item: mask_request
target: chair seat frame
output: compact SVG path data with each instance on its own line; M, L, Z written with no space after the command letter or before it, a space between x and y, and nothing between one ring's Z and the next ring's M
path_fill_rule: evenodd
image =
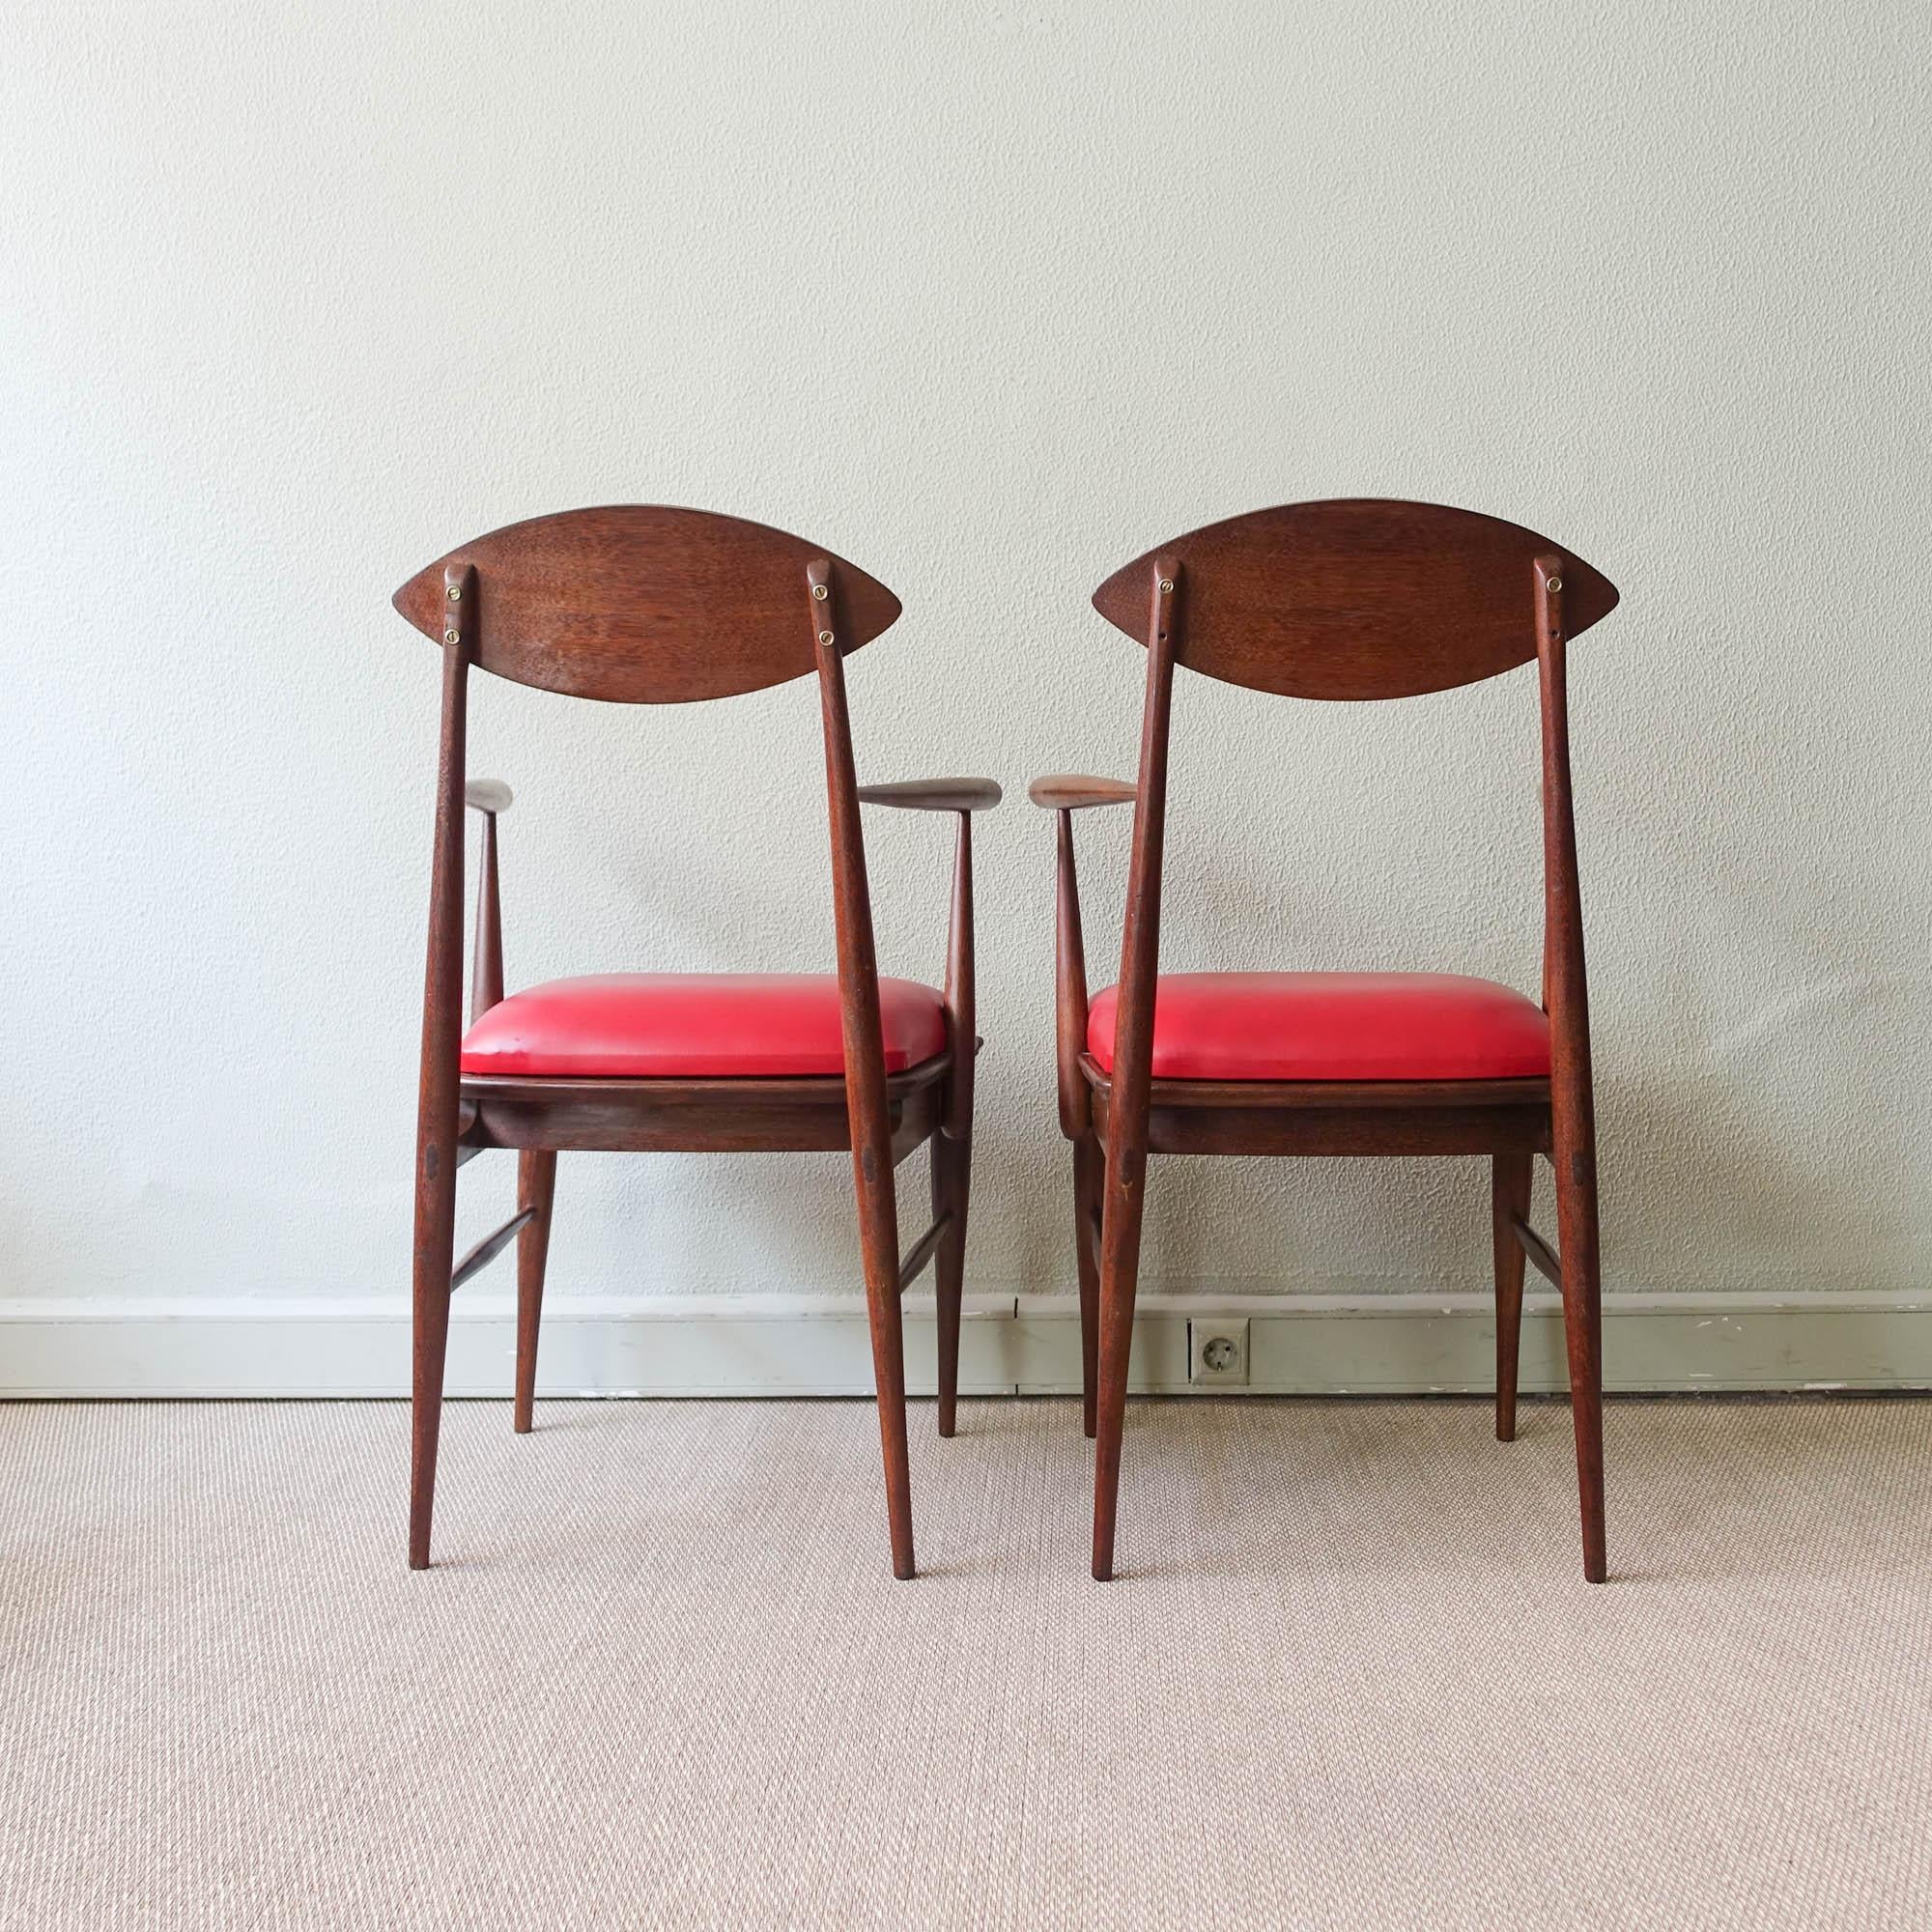
M1147 1130L1148 1151L1189 1154L1428 1155L1548 1152L1551 1135L1550 1088L1547 1077L1488 1080L1317 1082L1151 1080ZM1090 1054L1081 1056L1080 1072L1088 1087L1094 1130L1104 1142L1111 1128L1113 1083Z
M492 1149L635 1152L849 1151L852 1146L847 1083L838 1076L640 1078L484 1076L465 1074L460 1087L464 1117L457 1143L467 1155ZM885 1096L895 1167L937 1131L952 1103L952 1054L950 1049L885 1079Z

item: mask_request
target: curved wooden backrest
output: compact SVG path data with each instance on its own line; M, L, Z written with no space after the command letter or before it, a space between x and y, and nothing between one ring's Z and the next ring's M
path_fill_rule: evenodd
M568 695L621 702L682 702L748 693L810 673L817 666L806 583L806 566L818 557L833 564L842 653L849 654L891 627L902 608L891 590L832 553L777 529L732 517L686 509L629 505L571 510L510 526L469 542L426 567L395 593L394 607L419 630L440 643L447 624L445 568L469 564L476 570L476 606L465 629L477 666L513 681Z
M1607 614L1619 601L1615 587L1585 562L1531 530L1467 510L1395 500L1347 499L1280 506L1216 523L1156 548L1111 576L1093 596L1095 610L1119 628L1145 644L1154 557L1172 558L1181 569L1178 663L1223 681L1286 696L1352 700L1396 697L1453 688L1504 672L1536 657L1530 565L1538 555L1560 555L1565 636L1574 637Z

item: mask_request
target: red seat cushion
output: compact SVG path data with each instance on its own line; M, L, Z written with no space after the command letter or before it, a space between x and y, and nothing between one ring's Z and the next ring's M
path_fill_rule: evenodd
M627 974L575 978L546 982L509 996L476 1020L463 1041L462 1069L469 1074L597 1077L844 1075L838 983L834 975L677 975ZM943 996L927 985L881 977L879 986L887 1071L897 1072L944 1051L948 1034Z
M1167 974L1158 979L1152 1066L1154 1078L1271 1081L1452 1080L1543 1076L1549 1072L1549 1033L1546 1015L1534 1002L1496 982L1448 974L1300 973ZM1117 992L1111 986L1091 1004L1088 1049L1105 1072L1113 1071Z

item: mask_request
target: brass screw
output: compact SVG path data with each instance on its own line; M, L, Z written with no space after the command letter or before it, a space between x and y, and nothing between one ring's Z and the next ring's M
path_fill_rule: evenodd
M1162 578L1158 583L1158 588L1161 594L1171 594L1174 588L1174 584L1172 579Z
M816 583L811 586L811 594L815 600L824 601L829 597L829 585L822 583Z
M443 640L446 645L456 645L460 640L460 632L453 628L449 628L443 634Z
M1561 577L1553 575L1546 580L1546 589L1552 594L1560 592L1563 586Z
M835 642L834 633L829 630L820 630L817 635L818 641L821 645L829 646Z
M449 602L456 603L460 601L461 595L461 586L456 584L450 584L447 589L447 597Z

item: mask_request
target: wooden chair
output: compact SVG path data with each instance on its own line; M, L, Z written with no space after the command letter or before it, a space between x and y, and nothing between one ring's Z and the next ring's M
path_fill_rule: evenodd
M442 703L421 1059L413 1271L414 1360L409 1563L427 1567L450 1297L514 1239L519 1247L515 1429L530 1430L539 1325L557 1151L852 1151L877 1392L894 1575L914 1576L900 1309L902 1292L932 1262L938 1301L940 1435L953 1435L972 1134L975 1014L970 814L999 802L999 787L984 780L952 779L860 787L855 777L841 660L891 626L901 607L886 587L828 552L760 525L689 510L629 506L551 515L492 532L427 567L396 592L396 609L442 648ZM623 977L554 981L504 999L496 824L511 794L496 781L466 782L466 683L472 666L526 686L614 702L673 703L733 696L816 673L827 768L837 975ZM878 977L859 809L861 803L958 814L945 991ZM491 1147L519 1150L517 1213L459 1262L452 1255L457 1167ZM934 1221L901 1262L894 1170L929 1140ZM469 1028L461 1019L465 804L484 817Z
M1149 650L1138 784L1066 775L1036 781L1034 802L1058 811L1057 1025L1060 1124L1072 1143L1087 1432L1096 1439L1093 1577L1110 1578L1148 1154L1485 1154L1491 1157L1497 1332L1496 1436L1513 1438L1524 1257L1562 1290L1587 1578L1604 1580L1598 1207L1583 943L1571 798L1565 643L1615 608L1616 589L1590 566L1524 528L1463 510L1393 500L1296 504L1236 518L1185 535L1122 569L1094 594L1097 611ZM1436 975L1159 975L1157 963L1172 685L1176 666L1262 692L1322 699L1381 699L1444 690L1496 675L1535 659L1542 713L1545 913L1542 1007L1493 982ZM1089 1003L1072 838L1073 811L1129 802L1135 807L1120 984ZM1533 1153L1554 1166L1561 1260L1527 1224Z

